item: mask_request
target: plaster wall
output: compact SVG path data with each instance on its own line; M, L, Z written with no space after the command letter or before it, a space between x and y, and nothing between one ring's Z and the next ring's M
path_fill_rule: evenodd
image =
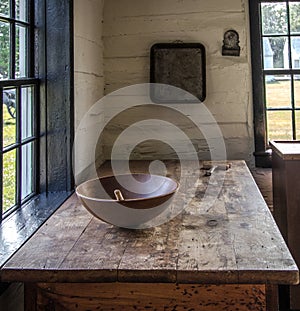
M75 150L74 153L75 160L80 161L79 157L86 158L90 156L90 152L87 145L88 141L84 135L79 135L88 130L86 121L84 125L81 121L85 118L90 118L89 123L97 122L101 123L105 114L101 110L97 116L90 116L89 109L103 96L104 86L103 51L102 31L103 27L103 8L104 0L74 0L74 76L75 128L76 134L79 139L77 143L80 152ZM100 163L103 159L102 145L99 144L97 150L96 161ZM75 169L80 172L86 169L83 164Z
M200 42L206 47L207 95L204 103L219 125L223 135L227 151L227 159L244 159L251 164L253 160L253 124L251 90L251 79L248 9L246 0L207 0L117 0L111 1L105 0L103 17L104 21L103 33L104 55L103 61L104 67L104 94L108 94L129 85L149 82L150 48L154 43L180 40L184 42ZM112 145L115 138L133 120L130 113L109 123L102 141L104 145L104 157L109 158ZM221 52L224 32L230 29L234 29L239 33L241 50L240 57L222 56ZM146 158L157 157L160 152L162 158L172 157L170 150L154 142L148 143L139 146L134 154L135 158ZM185 130L189 127L189 136L199 153L206 157L204 139L191 129L188 123L180 125ZM194 106L191 111L187 110L185 114L201 118L201 109ZM105 121L109 120L116 113L106 105L105 112ZM150 114L146 111L134 111L135 116L140 113L141 119Z

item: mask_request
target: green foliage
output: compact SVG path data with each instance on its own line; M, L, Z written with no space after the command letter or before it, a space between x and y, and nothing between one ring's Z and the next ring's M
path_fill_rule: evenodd
M1 22L0 23L0 79L7 78L9 77L9 49L10 45L9 38L9 25L5 23Z
M14 151L3 154L3 210L5 211L11 207L15 204L16 188L15 184L16 178L16 152ZM11 118L5 106L3 106L4 110L3 111L3 143L5 147L15 142L16 136L16 123L15 119Z
M290 3L290 24L291 24L290 28L292 33L300 33L300 4L299 2L297 3Z
M0 79L3 78L8 78L9 76L9 48L10 44L9 39L9 25L8 23L0 22ZM8 15L9 13L9 2L7 1L1 0L0 9L0 14L4 15Z

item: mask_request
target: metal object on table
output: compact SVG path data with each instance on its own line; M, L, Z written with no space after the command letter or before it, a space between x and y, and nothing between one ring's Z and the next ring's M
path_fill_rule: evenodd
M117 201L124 201L124 198L122 193L119 189L115 189L114 191L114 195L115 195Z
M206 176L211 176L211 175L215 170L215 169L218 167L214 165L214 167L213 165L210 169L206 170L205 175Z
M205 176L211 176L214 171L217 170L226 170L226 171L231 168L231 163L226 163L228 164L223 164L213 165L205 166L201 169L207 170L205 172Z

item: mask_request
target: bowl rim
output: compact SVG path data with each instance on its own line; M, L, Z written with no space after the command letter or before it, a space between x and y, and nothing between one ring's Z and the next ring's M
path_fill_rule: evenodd
M90 179L78 185L75 189L76 194L81 198L99 202L119 202L120 204L123 202L127 202L144 201L163 197L171 195L176 193L180 187L180 183L177 181L169 177L161 175L154 174L140 173L136 173L128 174L130 173L126 173L124 174L112 175L108 175L96 178ZM120 201L116 199L100 199L88 196L81 194L78 192L78 188L88 183L88 182L92 182L97 180L116 177L117 176L126 176L128 175L132 176L137 175L141 175L154 176L171 180L176 185L175 189L164 194L158 195L153 197L141 198L125 199L121 201Z

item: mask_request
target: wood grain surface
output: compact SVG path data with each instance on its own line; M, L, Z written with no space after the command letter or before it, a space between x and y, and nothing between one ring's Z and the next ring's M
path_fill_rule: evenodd
M140 310L159 311L163 310L168 311L193 311L197 310L210 311L235 310L243 311L252 310L262 311L266 310L265 291L265 285L227 285L223 286L217 285L181 284L173 284L159 283L155 285L147 283L134 284L130 283L104 283L100 284L92 283L82 285L77 283L69 284L62 284L40 283L35 286L36 290L36 298L37 304L28 304L28 310L33 311L55 310L58 311L74 310L83 311L88 310L117 311ZM36 309L32 309L35 305Z
M179 164L173 161L167 163L168 175L180 180L186 191L185 196L174 203L174 209L185 200L192 198L185 210L179 215L170 221L154 228L139 230L122 229L105 223L95 218L82 207L75 196L65 203L40 229L7 263L1 270L2 281L41 282L121 282L201 284L297 284L299 280L298 269L244 161L233 161L231 169L225 171L217 170L208 178L202 171L196 182L196 192L193 194L188 191L192 174L200 174L194 170L196 165L190 164L190 172L186 171L181 177ZM132 163L131 168L134 172L147 171L147 163L139 161ZM109 164L103 166L100 173L106 175L110 170ZM205 192L209 188L209 193Z

